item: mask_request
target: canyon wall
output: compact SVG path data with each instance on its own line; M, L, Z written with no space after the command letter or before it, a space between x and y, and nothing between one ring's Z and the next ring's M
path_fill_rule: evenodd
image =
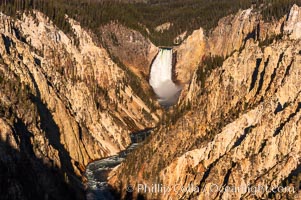
M43 194L54 199L81 197L83 191L82 180L82 174L86 165L93 160L115 154L129 145L130 141L129 133L135 131L155 126L159 119L158 108L149 95L141 86L140 77L124 66L118 65L112 60L105 48L95 42L93 34L82 28L80 24L66 16L66 23L72 30L68 32L60 30L45 16L39 12L34 11L30 14L20 14L13 18L0 13L0 77L1 85L0 100L1 110L0 114L1 152L1 174L8 174L7 184L1 183L1 187L8 187L3 191L9 191L15 195L14 199L33 197L40 199ZM36 185L31 194L26 187L26 180L30 178L30 174L35 174L28 185ZM66 187L73 190L77 192L65 192ZM10 197L11 194L1 194L3 198ZM39 183L43 184L39 191L38 187Z
M301 42L299 25L301 21L301 8L295 5L288 14L278 21L266 23L260 20L260 15L249 10L241 11L236 15L224 18L211 35L221 35L215 39L208 39L210 45L207 54L228 55L221 66L210 71L206 75L204 84L201 83L202 65L191 74L192 79L183 96L179 106L176 120L167 119L158 126L149 140L142 147L137 149L128 159L110 174L110 183L122 199L126 197L152 199L258 199L265 198L288 199L300 199L301 141L301 111L301 78L301 56L300 52ZM155 184L164 187L170 186L172 190L165 192L152 192L148 189L138 191L138 184L145 184L150 188ZM239 187L264 187L264 190L238 190ZM273 190L279 186L293 188L285 191ZM133 192L127 192L127 185L132 186ZM230 25L226 24L225 19L232 19ZM189 187L198 188L198 190L184 190ZM255 31L260 35L249 36ZM200 64L203 57L199 57ZM227 29L222 28L227 25ZM230 33L221 32L222 30Z
M201 65L204 58L210 56L220 56L226 58L235 52L241 50L244 46L247 40L252 39L259 41L263 41L269 38L279 35L283 32L283 24L286 18L284 17L278 21L265 22L262 18L263 18L259 11L256 11L251 8L246 10L242 10L235 14L224 17L219 20L217 27L205 33L203 29L196 30L184 40L182 44L176 47L175 50L177 53L177 63L176 67L177 79L184 84L189 84L195 70L200 65Z
M112 22L106 25L100 27L101 37L106 48L109 52L117 58L125 65L134 71L139 75L148 81L149 76L150 68L152 61L158 52L159 50L151 41L143 36L140 32L132 30L118 23Z

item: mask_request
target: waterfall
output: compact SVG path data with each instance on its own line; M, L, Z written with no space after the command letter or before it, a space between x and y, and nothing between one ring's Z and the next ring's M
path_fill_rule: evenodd
M149 82L157 96L160 104L167 107L172 105L176 103L178 99L181 89L181 87L175 84L172 80L172 66L173 54L172 49L160 49L151 67L150 78Z

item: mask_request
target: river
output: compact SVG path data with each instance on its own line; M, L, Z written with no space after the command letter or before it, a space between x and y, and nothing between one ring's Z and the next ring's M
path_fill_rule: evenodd
M141 144L150 133L151 129L131 134L131 144L126 150L119 152L119 154L109 157L92 162L87 166L85 174L87 178L87 189L86 194L87 200L113 200L115 199L107 183L107 178L112 169L117 166L124 161L127 155ZM174 83L172 79L173 67L173 52L172 48L160 48L160 49L153 62L151 67L150 78L149 82L153 89L156 94L157 94L159 103L164 107L168 107L176 103L182 88L178 85Z
M109 188L107 183L107 179L108 175L113 168L116 167L123 162L128 154L139 146L150 134L152 129L146 129L148 130L141 131L130 135L131 139L131 144L126 150L119 152L119 154L102 159L91 162L86 168L85 174L87 178L87 184L86 196L87 200L113 200L115 199Z

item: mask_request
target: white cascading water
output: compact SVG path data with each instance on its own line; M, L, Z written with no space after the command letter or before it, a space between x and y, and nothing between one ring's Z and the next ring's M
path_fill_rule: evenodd
M149 82L159 99L159 103L164 106L170 106L176 103L178 99L181 89L181 87L175 84L172 80L172 66L173 54L172 49L160 49L160 50L155 59L151 67L150 78Z

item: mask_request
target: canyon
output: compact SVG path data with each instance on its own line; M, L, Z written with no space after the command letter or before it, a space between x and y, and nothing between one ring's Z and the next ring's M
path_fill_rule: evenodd
M219 20L216 27L208 31L200 27L184 37L179 45L171 47L157 46L143 34L116 21L100 26L97 33L84 27L75 19L65 16L66 23L71 27L71 32L62 31L43 13L37 10L21 13L14 17L0 12L0 190L6 192L0 195L0 199L214 199L301 199L301 111L301 7L294 5L287 14L276 20L266 21L259 9L252 7L224 17ZM245 190L232 191L236 188L262 187L266 189L257 191ZM157 29L161 32L172 27L172 22L167 22ZM152 133L138 142L132 136L146 133ZM162 188L174 188L163 192L151 191L151 186ZM273 191L278 187L294 189L289 191ZM138 189L142 186L150 186L144 190Z
M236 14L221 19L217 27L205 37L202 29L196 31L177 49L188 49L186 53L189 57L189 66L184 65L187 58L178 59L176 67L177 75L185 82L185 76L192 79L184 88L178 103L180 112L184 110L174 122L168 119L155 129L156 135L152 135L148 142L136 150L119 166L109 174L109 182L120 194L120 198L145 199L256 199L260 198L281 199L300 199L300 157L301 153L300 128L300 35L299 25L301 18L301 8L294 4L288 14L282 17L279 21L267 22L263 21L260 13L251 9L240 11ZM208 59L208 55L217 58L223 56L224 60L217 68L218 62L211 62L216 59ZM292 189L284 191L272 190L279 187ZM265 187L261 190L240 189L238 188L255 188ZM177 189L171 189L162 193L163 188L172 188L176 185ZM194 58L199 59L199 66L193 63ZM159 185L159 189L155 190L149 189L155 185ZM147 189L141 189L141 185L148 185ZM134 189L130 192L127 191L129 185ZM198 190L188 190L192 187ZM135 161L136 156L141 159ZM196 46L195 41L200 41Z
M139 77L118 66L110 57L108 52L102 47L93 42L93 35L82 29L78 23L71 19L67 19L74 31L74 36L67 35L59 29L40 12L36 11L29 15L23 14L18 20L2 14L0 16L0 28L1 38L0 42L1 108L1 148L1 174L6 174L8 170L13 169L6 177L10 184L4 185L11 193L1 195L15 195L16 200L26 195L28 189L23 188L27 178L18 180L21 172L34 174L31 180L36 181L36 189L30 189L34 198L45 198L35 194L42 194L51 198L80 198L84 196L84 189L81 182L85 179L83 175L86 165L93 160L113 155L126 148L130 143L129 133L154 126L158 122L160 114L160 108L154 101L139 88L141 82ZM61 173L62 180L58 179L55 173ZM66 187L75 192L65 192ZM56 186L58 181L63 186Z

